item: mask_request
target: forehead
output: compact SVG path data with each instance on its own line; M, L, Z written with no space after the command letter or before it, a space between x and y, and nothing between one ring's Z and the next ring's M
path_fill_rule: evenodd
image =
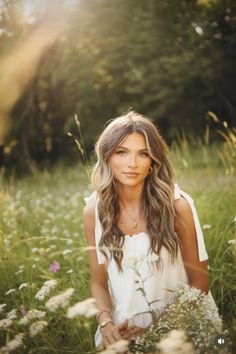
M140 133L135 132L130 134L117 146L121 146L126 148L143 149L147 148L145 137Z

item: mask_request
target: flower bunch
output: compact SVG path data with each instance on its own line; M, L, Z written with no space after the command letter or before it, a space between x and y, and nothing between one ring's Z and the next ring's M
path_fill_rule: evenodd
M218 313L218 310L210 294L206 295L199 290L186 284L180 284L173 293L167 306L163 309L161 313L152 324L147 332L143 335L136 338L130 345L131 352L136 353L145 352L158 354L163 352L163 345L160 346L161 341L170 336L171 331L175 330L180 331L186 335L186 343L192 343L194 350L194 354L216 354L219 350L216 345L216 337L220 334L227 334L227 331L222 331L222 321ZM166 340L165 344L172 343L174 341L170 339ZM228 348L225 347L224 351L221 353L228 353ZM170 349L169 352L173 353Z

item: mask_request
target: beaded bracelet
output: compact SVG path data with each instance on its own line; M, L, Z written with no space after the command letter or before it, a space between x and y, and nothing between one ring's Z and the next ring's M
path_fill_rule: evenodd
M105 312L109 312L111 315L112 317L112 313L110 309L106 307L104 307L100 308L100 309L97 313L96 318L99 323L99 321L100 315Z

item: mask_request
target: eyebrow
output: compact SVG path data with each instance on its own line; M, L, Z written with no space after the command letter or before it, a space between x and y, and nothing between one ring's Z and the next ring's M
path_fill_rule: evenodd
M118 146L117 149L120 149L118 148L123 149L129 151L129 149L125 147L122 146ZM145 148L146 149L141 149L137 151L141 152L147 152L149 151Z

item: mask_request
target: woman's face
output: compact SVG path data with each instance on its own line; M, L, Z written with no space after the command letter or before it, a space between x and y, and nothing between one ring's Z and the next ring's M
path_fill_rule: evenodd
M148 152L146 143L145 139L143 135L135 132L127 136L127 138L121 142L111 155L108 160L108 164L110 165L113 175L117 182L123 185L134 186L141 183L148 176L151 165L152 160Z

